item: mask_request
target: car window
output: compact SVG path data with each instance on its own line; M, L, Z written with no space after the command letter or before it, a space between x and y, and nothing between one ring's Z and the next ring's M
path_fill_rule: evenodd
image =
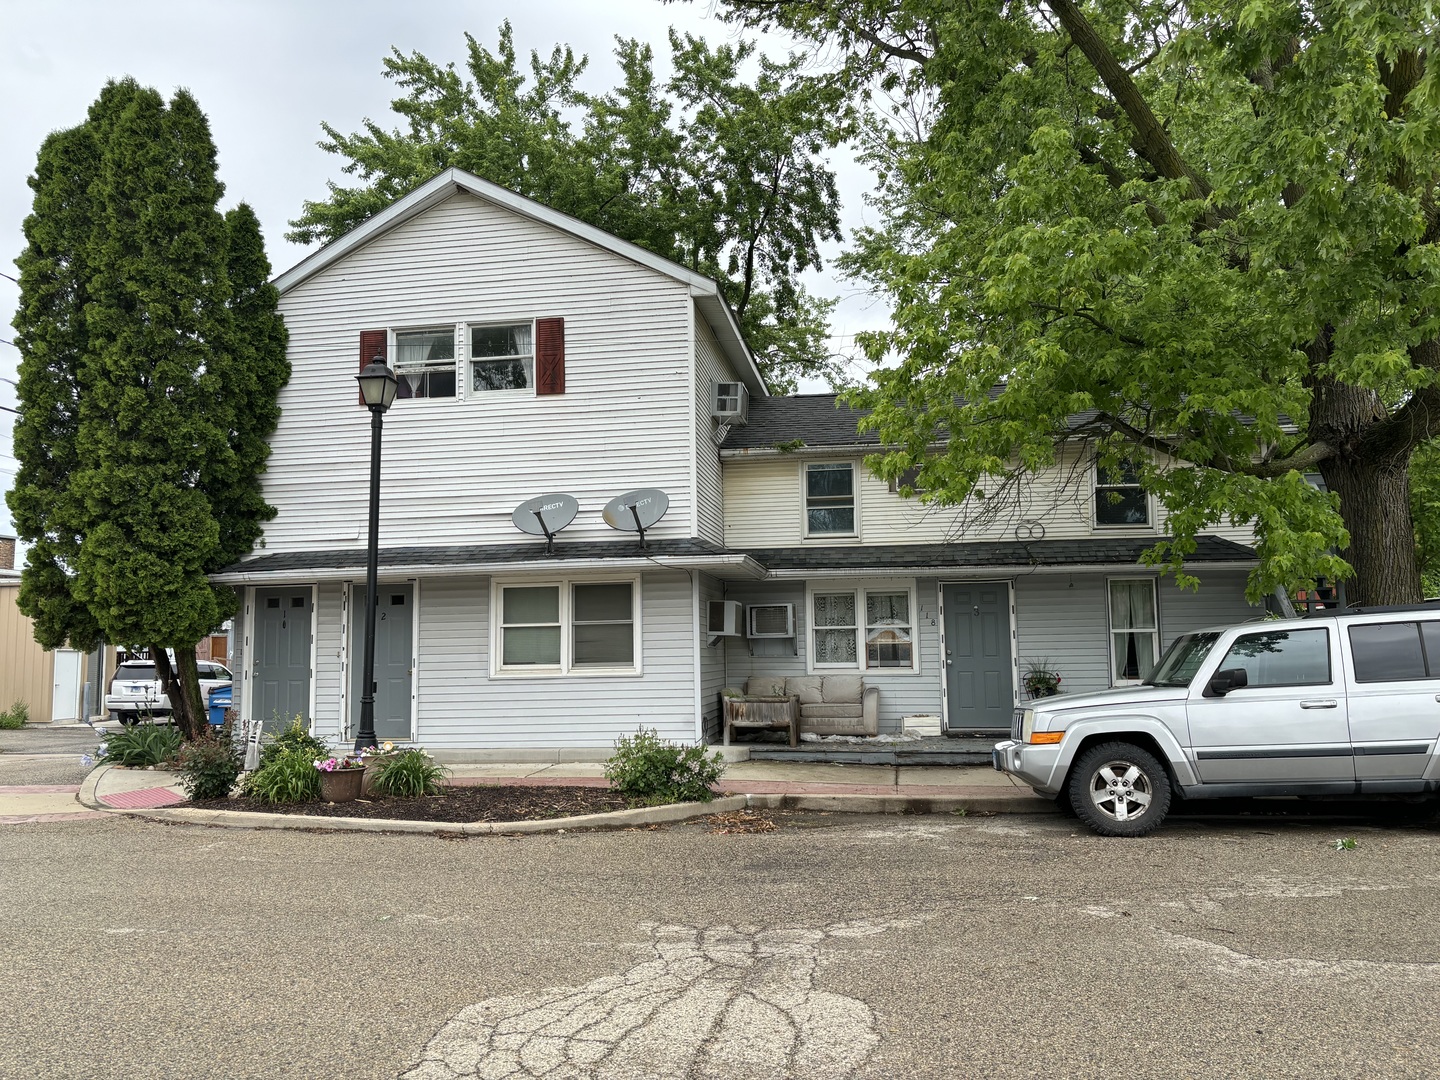
M140 664L124 663L118 667L114 676L115 680L130 682L150 682L156 679L156 670L153 664Z
M1331 683L1328 631L1322 628L1311 630L1272 631L1247 634L1236 639L1217 670L1243 669L1247 672L1248 687L1283 686L1326 684Z
M1348 630L1357 683L1415 680L1427 678L1426 650L1422 647L1420 625L1415 622L1389 622L1384 623L1352 625ZM1436 665L1440 669L1440 653L1436 653ZM1440 646L1440 641L1434 641L1431 647ZM1440 629L1440 624L1425 624Z
M201 677L214 680L228 680L232 678L231 673L221 665L212 663L201 666Z
M1183 635L1172 643L1146 682L1148 685L1178 687L1188 686L1220 636L1219 632L1207 631Z

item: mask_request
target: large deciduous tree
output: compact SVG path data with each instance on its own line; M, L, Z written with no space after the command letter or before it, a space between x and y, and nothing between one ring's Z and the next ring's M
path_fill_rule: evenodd
M821 266L820 243L839 238L838 195L825 153L848 135L850 111L843 92L808 75L804 56L776 62L757 55L747 42L713 48L691 36L670 35L674 75L663 84L656 78L651 48L634 40L616 39L623 83L605 95L586 94L576 84L587 64L567 47L530 57L528 77L520 68L508 22L493 53L467 34L469 79L422 56L395 51L384 60L385 74L406 92L391 103L405 127L390 131L368 120L363 132L346 135L327 124L322 148L349 159L343 170L360 178L358 187L332 185L328 199L307 202L289 237L299 242L335 239L447 167L461 168L583 220L718 280L772 386L789 389L799 376L835 375L837 368L825 344L831 301L810 295L799 282L804 271Z
M288 376L285 340L256 218L244 205L224 217L216 207L222 194L208 122L191 95L181 90L168 105L157 92L127 80L107 84L82 125L46 139L31 184L36 193L20 267L21 306L15 322L21 358L15 443L20 468L9 501L19 535L31 545L22 576L20 607L35 620L37 640L47 646L91 647L99 639L149 646L179 723L191 737L204 726L194 646L233 612L234 592L209 584L206 574L244 554L273 510L260 498L259 483L277 414L276 395Z
M1440 86L1427 51L1439 28L1433 6L1414 0L1255 0L1245 4L1200 0L725 0L728 17L755 26L779 26L841 47L849 76L898 108L872 113L867 149L880 174L881 224L861 235L847 265L894 300L894 331L868 339L871 356L898 355L899 367L879 372L869 399L881 437L895 449L880 468L890 474L923 460L922 482L944 500L960 500L999 475L1050 467L1064 443L1082 439L1101 464L1138 459L1144 485L1166 503L1172 538L1151 555L1178 570L1197 533L1228 519L1254 523L1262 565L1251 577L1251 596L1353 571L1351 602L1408 602L1422 595L1410 498L1411 459L1440 429ZM1319 472L1328 494L1303 479ZM1414 506L1434 508L1427 490Z

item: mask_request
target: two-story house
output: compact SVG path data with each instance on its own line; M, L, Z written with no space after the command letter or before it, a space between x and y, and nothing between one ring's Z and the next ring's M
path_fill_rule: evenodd
M716 284L676 264L483 180L451 169L277 278L292 364L264 489L278 512L253 555L218 576L242 597L232 654L239 711L273 726L302 715L321 736L352 738L359 719L370 414L358 403L353 375L375 355L385 355L401 380L398 399L385 417L376 652L377 734L441 749L605 748L643 724L676 741L700 741L718 732L717 694L754 673L858 671L881 689L881 730L895 730L904 714L944 712L954 730L1006 727L1026 660L1044 657L1074 690L1134 678L1178 631L1252 614L1241 594L1251 549L1220 537L1205 539L1195 559L1206 584L1198 594L1178 592L1138 565L1138 553L1156 537L1153 508L1120 484L1100 505L1023 521L1004 535L974 534L957 513L934 513L875 480L860 462L875 445L829 397L772 398ZM517 507L553 492L571 495L579 512L552 540L517 528ZM634 489L661 490L669 509L640 535L605 506ZM1104 520L1114 505L1126 508L1123 524Z

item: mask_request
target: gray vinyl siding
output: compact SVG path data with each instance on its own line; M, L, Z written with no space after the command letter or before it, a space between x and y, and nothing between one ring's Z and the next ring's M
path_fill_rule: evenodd
M727 645L725 639L710 647L708 635L704 633L709 601L724 599L722 582L703 573L699 577L700 597L700 610L697 614L701 631L700 651L701 669L701 685L700 702L704 736L707 741L718 741L721 734L718 699L719 692L727 685L726 656Z
M385 415L380 530L381 545L510 542L518 537L509 517L521 500L552 491L567 491L579 499L581 512L566 533L566 540L614 539L599 513L609 498L638 486L662 487L670 498L670 511L652 533L657 538L690 536L692 515L692 300L685 284L470 196L458 195L374 240L282 296L293 375L280 397L282 412L264 482L265 496L279 511L264 534L267 552L358 546L365 518L370 438L369 414L357 405L354 383L361 330L512 322L556 315L565 319L566 393L537 397L524 391L472 394L467 399L401 400Z
M642 726L657 730L661 737L686 744L696 741L693 596L689 575L682 572L659 572L642 575L642 676L489 677L491 578L485 577L421 579L420 594L416 739L429 749L605 748Z
M724 355L712 330L697 309L695 314L696 428L695 456L696 464L696 493L698 536L718 544L724 542L724 512L719 451L714 441L713 399L716 382L736 380L735 372Z
M867 685L879 689L879 728L882 733L900 731L904 715L941 713L941 689L937 581L931 577L915 580L916 611L914 631L919 645L920 669L918 673L859 671ZM761 639L752 644L739 637L725 640L727 678L725 684L739 688L753 675L795 676L807 674L808 646L806 583L801 580L769 583L729 583L724 598L749 603L794 603L796 610L797 640ZM825 582L839 590L855 587L850 580L840 579ZM869 581L861 583L874 589L887 583ZM895 579L896 586L909 584L908 579Z
M1151 577L1138 569L1134 574L1046 574L1020 578L1015 582L1018 668L1022 676L1030 660L1042 661L1062 676L1062 690L1067 693L1087 693L1111 688L1107 584L1110 577ZM1156 597L1162 650L1181 633L1208 626L1225 625L1256 618L1264 612L1244 601L1245 570L1206 570L1200 568L1201 585L1198 591L1179 590L1170 578L1159 579Z

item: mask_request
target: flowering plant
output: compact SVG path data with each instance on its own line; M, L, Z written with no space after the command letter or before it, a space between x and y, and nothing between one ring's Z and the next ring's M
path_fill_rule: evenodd
M1049 659L1035 661L1030 661L1027 669L1021 679L1030 698L1043 698L1060 694L1061 675L1050 669Z
M318 771L327 772L362 769L365 764L365 756L363 752L356 754L347 754L322 759L318 758L314 760L313 765Z

